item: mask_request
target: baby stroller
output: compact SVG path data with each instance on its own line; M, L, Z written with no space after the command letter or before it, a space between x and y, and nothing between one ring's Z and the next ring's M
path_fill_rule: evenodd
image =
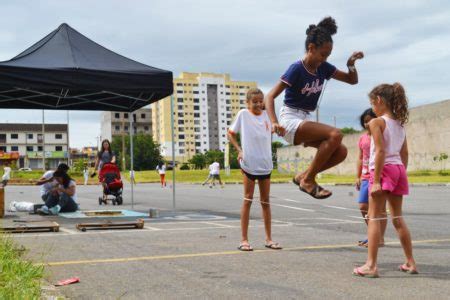
M120 173L118 166L112 163L104 164L99 173L99 180L103 186L103 196L99 198L99 205L107 204L107 200L111 200L113 205L121 205L123 202L122 194L123 186ZM114 198L107 198L111 195Z

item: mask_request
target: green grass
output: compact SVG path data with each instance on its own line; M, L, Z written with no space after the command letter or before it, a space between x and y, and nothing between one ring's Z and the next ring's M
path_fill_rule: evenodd
M10 237L6 235L0 234L0 299L39 299L41 295L41 283L44 273L44 267L35 265L31 262L23 259L24 249L19 248L15 245Z
M440 175L438 171L420 171L416 172L410 172L408 178L410 183L450 183L450 176L445 176L446 172L440 172L445 175ZM201 183L208 177L208 170L176 170L176 181L182 183ZM321 183L352 184L355 182L355 175L344 175L322 174L318 180ZM159 174L155 171L135 171L136 182L141 183L152 183L159 182ZM221 178L227 183L237 183L242 182L242 173L238 170L232 170L228 177L223 170L221 173ZM288 174L280 173L274 169L271 179L272 182L291 182L293 174ZM166 171L166 182L172 182L172 171ZM122 175L129 180L129 172L123 172Z
M35 183L40 178L41 178L44 173L45 172L41 170L39 171L13 171L11 174L11 179L9 183L10 184L29 184L31 185ZM77 184L81 184L85 182L84 181L83 174L80 172L69 172L69 175L75 180ZM88 183L93 184L94 184L98 182L98 180L97 176L93 178L89 177Z

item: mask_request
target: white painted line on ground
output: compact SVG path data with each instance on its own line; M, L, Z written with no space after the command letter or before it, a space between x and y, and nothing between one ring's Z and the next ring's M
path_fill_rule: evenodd
M359 209L355 209L343 207L337 206L327 205L323 205L323 204L320 206L331 208L343 210L349 210L356 211L360 211Z
M297 207L289 206L276 203L272 203L275 204L276 204L276 206L287 208L291 209L304 211L311 212L315 212L314 210L308 209Z
M152 231L158 231L162 229L160 228L152 227L148 226L144 226L144 230L145 229Z
M64 232L70 234L78 234L79 232L79 231L66 228L62 227L61 227L58 229L62 232Z
M202 222L202 224L213 225L223 228L235 228L236 226L222 224L214 222L208 222L204 221L206 222Z

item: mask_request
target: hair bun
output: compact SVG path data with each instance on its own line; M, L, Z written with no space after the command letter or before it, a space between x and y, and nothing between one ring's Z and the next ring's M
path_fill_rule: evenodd
M321 20L317 26L327 31L330 35L334 35L337 31L337 27L335 19L331 17L327 17L322 20L322 22Z
M313 29L314 30L316 27L317 29L317 26L313 24L310 24L307 30L306 29L306 34L309 35Z

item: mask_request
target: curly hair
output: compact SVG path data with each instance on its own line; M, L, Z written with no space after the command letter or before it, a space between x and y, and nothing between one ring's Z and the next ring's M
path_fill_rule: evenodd
M333 42L332 37L337 31L337 27L335 19L331 17L327 17L320 21L317 25L311 24L306 31L307 37L305 43L305 49L308 50L308 45L311 43L318 47L319 47L328 42Z
M386 104L391 110L395 118L403 125L407 123L409 116L408 102L405 91L403 87L400 83L396 83L392 84L381 84L377 86L369 93L369 98L374 99L378 96L383 99Z

